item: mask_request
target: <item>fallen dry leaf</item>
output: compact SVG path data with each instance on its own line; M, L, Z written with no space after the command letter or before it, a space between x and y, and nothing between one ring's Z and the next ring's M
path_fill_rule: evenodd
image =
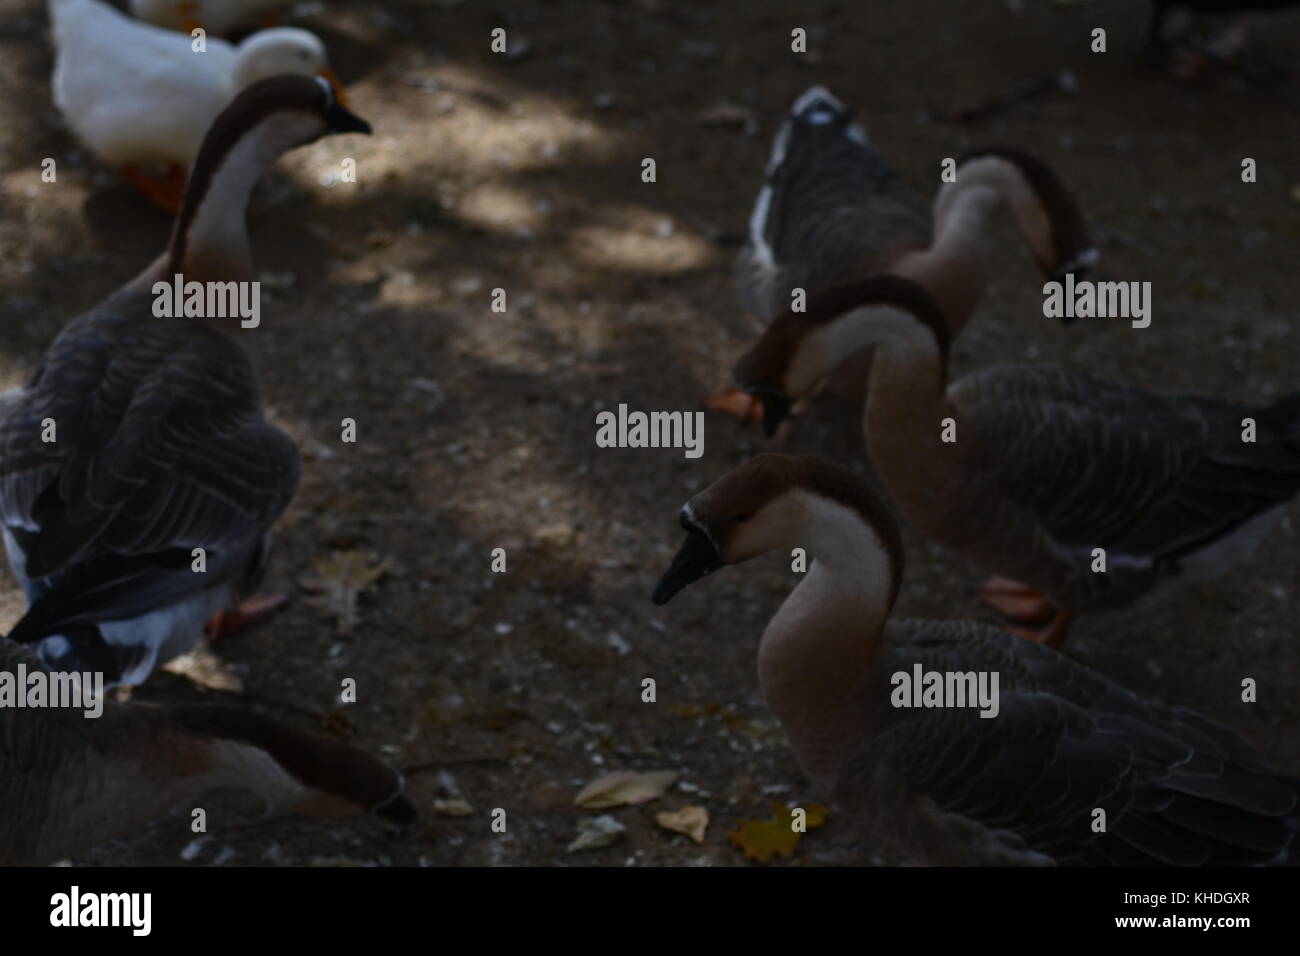
M598 817L583 819L578 826L578 836L567 846L566 851L571 853L602 848L613 844L621 839L626 829L617 819L609 815L602 815Z
M764 821L738 820L738 829L729 834L729 841L742 850L747 857L761 863L768 863L775 856L791 857L804 834L793 829L793 817L791 808L782 803L774 802L772 806L774 818ZM809 829L822 825L827 815L827 808L819 805L809 805L806 809L806 825Z
M174 658L163 666L163 670L185 677L196 685L206 689L242 693L244 689L243 681L227 664L213 653L206 645L201 643L188 653Z
M349 635L358 622L357 604L359 595L379 580L387 571L390 563L387 558L372 566L370 555L363 551L333 552L329 557L314 557L312 561L317 577L303 576L299 581L300 586L314 596L304 599L306 603L336 618L338 635Z
M573 804L588 809L601 809L647 802L659 798L676 780L679 774L674 771L660 771L641 773L626 771L618 771L600 777L586 785L575 799Z
M451 798L447 799L435 799L432 806L434 813L440 816L459 817L467 817L473 814L473 808L463 798Z
M662 828L689 836L698 845L703 842L709 820L708 810L701 806L686 806L677 811L663 811L656 814L656 823Z

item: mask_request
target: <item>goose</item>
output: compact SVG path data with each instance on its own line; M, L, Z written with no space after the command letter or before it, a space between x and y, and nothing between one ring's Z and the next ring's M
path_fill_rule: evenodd
M154 704L103 702L99 717L86 717L82 709L10 707L0 709L0 849L0 866L48 864L86 851L115 837L127 835L177 808L194 805L218 788L254 795L273 813L290 811L323 816L368 811L402 827L415 821L401 774L353 746L297 730L248 709L224 705ZM43 669L40 660L23 648L0 637L0 672L15 680Z
M975 621L890 619L905 564L900 532L885 501L851 470L822 458L763 454L741 464L687 502L679 517L687 537L651 596L661 606L686 586L718 569L765 554L803 548L813 560L765 629L758 649L758 676L765 702L782 723L800 765L815 787L841 805L878 844L922 863L937 865L1228 865L1300 863L1300 780L1278 774L1232 730L1190 709L1165 707L1144 699L1058 652ZM903 680L921 674L986 676L990 707L963 707L957 695L939 702L957 706L917 706ZM1105 832L1095 832L1098 809L1105 812Z
M49 0L56 55L52 83L54 101L75 136L101 161L121 169L134 185L160 207L174 214L178 210L186 172L213 120L241 89L268 77L287 73L324 76L342 95L321 40L306 30L281 27L252 34L237 47L212 37L206 41L206 52L194 52L190 37L133 20L99 0ZM151 170L166 169L160 177Z
M30 382L0 400L0 523L11 567L30 604L8 637L31 646L53 670L103 671L110 685L141 683L159 662L190 650L213 615L230 628L242 622L232 604L255 583L267 557L271 525L289 503L298 482L298 454L290 438L264 418L255 371L243 347L218 327L239 320L155 317L153 284L181 273L187 282L239 282L255 278L244 220L248 197L259 175L282 153L331 133L369 132L368 124L339 105L324 80L287 75L254 83L217 118L198 155L168 250L131 282L67 325L52 343ZM280 602L272 599L243 609L261 615Z
M875 346L862 429L871 460L899 511L917 529L996 575L981 589L983 598L1020 624L1051 619L1045 630L1020 633L1059 646L1074 611L1121 607L1176 579L1215 576L1252 549L1300 487L1300 392L1258 409L1200 396L1164 396L1051 365L1005 365L977 371L949 384L947 371L948 329L939 307L917 282L882 274L829 294L802 313L779 318L733 369L739 387L763 400L767 433L773 433L791 400L806 394L845 357ZM1255 423L1254 442L1242 441L1247 418Z
M957 157L954 181L941 184L930 211L872 147L850 109L823 87L814 86L799 97L779 129L750 221L748 239L737 256L735 274L739 302L768 325L792 307L792 289L803 289L807 297L818 296L874 273L893 272L922 282L939 301L955 336L982 298L993 253L986 236L993 215L1002 207L1010 210L1028 247L1046 276L1084 275L1099 259L1076 199L1044 161L1015 147L991 146L973 150ZM706 400L706 406L745 418L757 417L757 405L726 387Z
M189 33L198 26L210 33L225 35L233 28L259 20L265 23L275 18L272 11L285 5L285 0L131 0L130 9L135 17L160 27Z

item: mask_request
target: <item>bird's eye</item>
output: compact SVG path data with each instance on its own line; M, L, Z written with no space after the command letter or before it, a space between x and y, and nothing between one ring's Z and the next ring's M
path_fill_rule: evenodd
M753 516L749 513L742 513L734 516L732 520L736 522L743 522L748 520Z

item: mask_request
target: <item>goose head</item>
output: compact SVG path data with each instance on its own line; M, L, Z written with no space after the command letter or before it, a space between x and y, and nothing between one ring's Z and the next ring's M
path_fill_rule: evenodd
M678 519L687 536L684 542L651 596L655 604L664 605L680 590L725 565L742 563L770 551L803 547L820 560L884 568L890 605L896 593L903 569L902 542L897 523L883 500L849 469L817 456L791 456L767 453L748 460L687 501Z
M337 101L346 105L346 96L329 64L327 52L321 40L309 31L290 27L279 27L257 31L238 45L231 81L235 90L242 90L261 80L284 74L322 77L330 83Z
M793 403L814 393L822 381L841 362L865 348L876 347L938 351L941 370L945 371L950 338L941 308L920 284L899 276L880 274L809 300L806 312L788 312L771 324L760 339L736 362L732 375L738 387L762 401L764 430L769 437L774 435Z

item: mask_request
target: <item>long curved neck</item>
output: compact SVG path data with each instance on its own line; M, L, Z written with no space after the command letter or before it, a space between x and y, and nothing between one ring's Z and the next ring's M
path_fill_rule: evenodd
M247 206L254 186L280 153L257 126L213 150L206 143L187 179L184 202L175 224L168 249L128 285L135 288L149 288L157 280L169 280L178 272L188 281L250 281L255 275L246 223Z
M785 601L764 632L759 649L759 680L766 700L784 726L807 773L823 786L829 786L867 728L856 691L870 672L879 653L881 633L892 603L894 572L887 553L873 530L854 510L824 498L810 497L806 523L798 539L812 561L804 578Z
M873 399L878 403L896 399L918 409L927 410L942 399L946 383L946 361L936 338L942 331L928 328L920 319L906 311L888 305L872 304L842 312L804 336L797 345L787 376L796 395L806 394L842 362L865 349L875 347L876 355L872 368L868 407Z
M959 332L976 308L988 282L988 257L986 234L989 219L1000 202L999 194L985 186L962 187L945 202L943 189L935 204L935 238L929 248L906 253L892 264L889 271L917 281L927 289L940 305L952 334ZM957 187L945 183L944 190Z
M866 447L878 474L897 509L916 527L927 531L950 507L950 485L955 479L951 464L957 414L947 396L945 363L932 339L918 326L891 337L878 347L872 365L862 424Z
M977 306L988 280L988 264L992 256L988 240L989 219L1003 206L1014 214L1021 236L1041 263L1051 260L1051 223L1035 193L1014 165L998 157L986 157L966 162L959 168L956 182L942 184L934 202L935 237L929 248L907 253L890 266L890 271L918 281L939 301L953 335L960 331Z
M201 152L187 184L185 200L177 220L170 246L168 266L194 280L245 280L253 278L254 272L246 224L247 205L253 189L260 177L275 161L280 153L254 128L235 140L224 151Z

